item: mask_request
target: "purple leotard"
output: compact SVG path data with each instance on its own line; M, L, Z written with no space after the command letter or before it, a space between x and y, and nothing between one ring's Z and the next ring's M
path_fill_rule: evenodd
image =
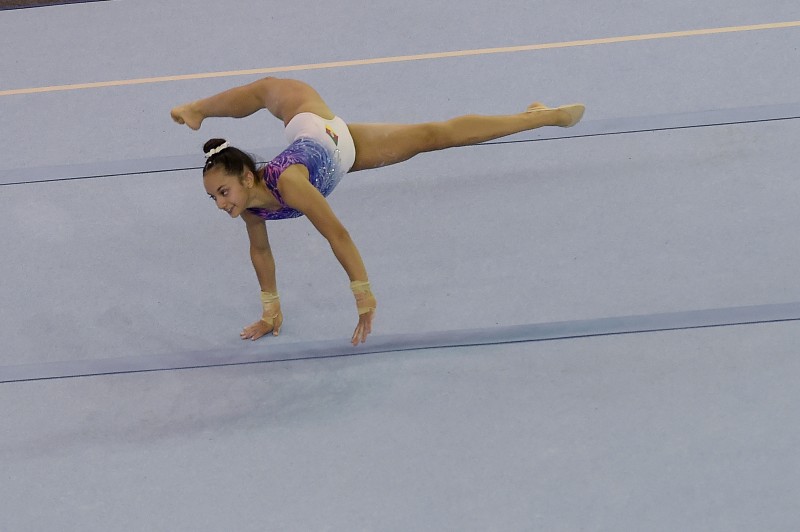
M275 220L300 217L304 214L288 206L282 198L278 189L278 178L290 165L301 164L308 169L310 182L323 196L327 197L338 183L346 172L340 165L339 150L330 151L314 139L302 137L292 142L287 148L268 163L264 169L264 178L265 184L282 206L279 210L271 211L264 208L252 208L246 209L264 220Z

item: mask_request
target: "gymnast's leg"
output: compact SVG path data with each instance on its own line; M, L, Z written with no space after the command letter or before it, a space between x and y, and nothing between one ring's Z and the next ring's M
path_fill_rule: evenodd
M550 108L538 102L528 107L525 112L509 115L465 115L441 122L433 122L417 124L348 124L356 149L356 161L351 171L355 171L385 166L406 160L420 153L480 143L520 132L547 126L572 127L583 117L584 108L582 104L567 105L556 108Z
M204 119L211 117L222 117L243 118L265 108L277 118L288 124L295 115L304 112L310 112L327 119L334 119L334 114L315 90L307 84L298 80L267 77L242 86L235 87L209 97L172 108L171 115L175 122L186 125L195 130L199 129Z

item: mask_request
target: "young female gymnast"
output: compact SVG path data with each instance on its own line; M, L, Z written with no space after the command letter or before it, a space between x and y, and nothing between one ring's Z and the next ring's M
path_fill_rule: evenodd
M351 340L353 345L364 342L370 333L377 302L371 291L366 269L355 245L325 199L346 173L398 163L425 152L478 143L545 126L571 127L581 120L585 107L579 103L550 109L537 101L520 114L491 116L468 115L441 122L413 124L347 124L333 113L314 89L301 81L270 77L177 107L170 112L174 121L197 131L206 117L243 118L265 108L284 123L288 147L265 166L257 167L252 157L221 139L210 139L204 146L206 161L203 171L205 189L217 206L234 218L241 216L245 223L250 243L250 256L260 285L263 310L261 319L243 329L240 338L255 340L271 332L278 336L283 320L277 289L274 259L269 242L265 221L305 215L326 239L350 279L359 317L358 323Z

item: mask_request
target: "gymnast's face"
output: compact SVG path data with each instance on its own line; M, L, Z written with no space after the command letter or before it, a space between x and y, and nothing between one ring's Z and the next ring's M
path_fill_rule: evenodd
M204 174L204 185L207 192L218 208L225 211L233 218L238 217L247 207L249 203L254 180L251 173L247 171L245 176L238 176L226 173L224 169L215 167Z

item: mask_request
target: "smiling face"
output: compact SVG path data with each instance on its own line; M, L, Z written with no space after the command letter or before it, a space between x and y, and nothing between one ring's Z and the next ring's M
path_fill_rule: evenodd
M254 175L247 170L243 176L238 176L226 173L224 167L215 167L206 172L203 178L206 191L210 197L216 204L218 208L225 211L233 218L238 217L250 204L254 181Z

